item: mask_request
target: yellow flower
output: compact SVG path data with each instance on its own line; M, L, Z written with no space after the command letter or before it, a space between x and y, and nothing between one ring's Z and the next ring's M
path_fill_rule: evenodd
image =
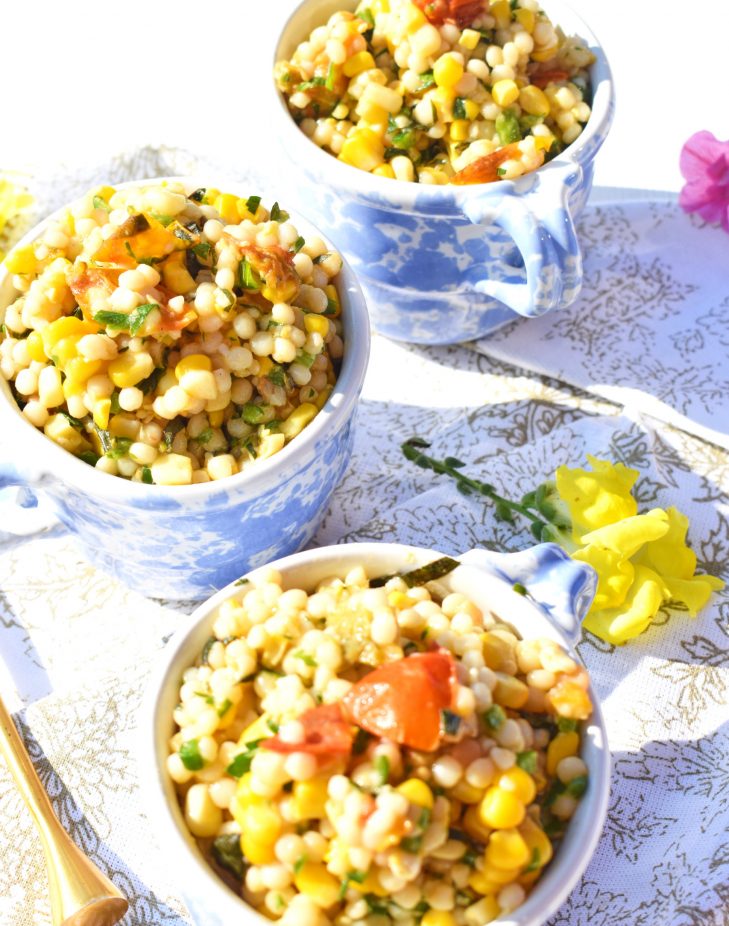
M693 617L707 602L712 591L724 587L721 580L711 576L695 576L696 556L685 543L689 520L674 508L653 510L637 515L637 504L630 493L639 473L619 464L588 457L594 471L561 467L556 472L556 491L569 510L571 522L565 529L564 521L549 532L550 538L560 542L573 558L591 565L598 574L597 592L585 622L586 628L607 642L621 644L643 632L653 620L664 603L671 601L684 604ZM551 507L556 511L560 505L550 498Z
M627 468L621 463L615 464L588 456L587 458L593 468L592 472L582 469L571 469L565 466L558 467L555 475L557 491L567 505L571 519L574 539L580 542L584 533L637 514L637 505L631 494L631 490L638 477L638 471Z

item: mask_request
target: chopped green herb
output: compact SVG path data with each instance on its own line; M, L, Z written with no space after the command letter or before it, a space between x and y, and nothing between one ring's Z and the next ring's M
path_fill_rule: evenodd
M557 725L559 732L575 732L578 727L578 721L570 718L562 717L558 717L557 721Z
M149 376L137 384L137 387L146 395L150 394L155 391L159 382L165 371L166 367L164 366L160 366L155 368Z
M192 246L191 250L196 256L202 260L206 260L213 246L208 242L202 241Z
M277 386L286 387L286 372L282 366L278 365L274 365L267 375L268 380Z
M112 449L112 441L108 430L99 428L96 424L92 423L92 426L101 444L102 449L105 454Z
M334 87L336 78L336 69L333 63L330 62L325 83L326 89L330 91L334 91Z
M129 449L133 442L132 439L123 437L115 437L110 440L112 445L109 450L105 452L105 456L111 459L118 459L127 455Z
M363 729L358 727L353 744L353 753L356 755L361 755L366 749L373 736Z
M83 421L70 415L68 412L62 410L58 413L64 417L73 428L80 431L84 430L84 425Z
M250 579L246 577L241 577L233 583L235 587L236 586L240 586L245 585L250 583Z
M109 205L101 196L95 195L93 198L93 209L101 209L107 212L111 212L111 208Z
M160 307L155 303L145 303L135 308L127 317L128 319L129 331L133 336L137 334L151 312Z
M431 820L432 814L431 810L427 807L423 807L418 817L417 825L421 830L425 830L429 825Z
M274 735L278 733L279 729L279 724L275 721L270 718L267 721L267 725ZM278 673L281 674L283 673Z
M529 593L526 588L523 584L516 582L518 583L514 583L512 587L515 592L520 595L525 596Z
M316 358L315 356L301 349L297 354L296 358L296 362L308 368L312 366Z
M153 484L153 479L151 469L147 466L142 466L142 482L146 484Z
M225 295L228 300L228 304L224 308L224 310L228 310L234 306L236 302L236 298L234 294L229 290L225 288L221 288L221 292Z
M390 770L390 763L388 757L384 755L377 755L373 761L374 768L380 779L380 784L382 785L386 784L389 778Z
M314 657L302 650L299 650L293 653L294 657L301 660L306 665L310 667L318 667L318 664Z
M182 416L178 416L171 420L163 430L163 437L166 449L171 450L174 439L178 432L187 426L187 419Z
M535 750L529 750L527 751L518 752L516 758L516 764L525 771L533 775L537 770L537 754Z
M490 730L496 731L500 729L507 719L504 709L498 705L493 705L481 715L483 721Z
M253 291L258 291L261 287L261 283L259 275L245 257L239 265L239 284L242 289Z
M299 83L296 89L298 92L310 90L316 87L321 87L325 86L326 80L323 76L315 76L309 80Z
M206 192L206 188L199 188L190 194L188 198L193 201L198 203L203 202Z
M572 779L566 786L565 793L570 796L577 799L581 797L586 791L588 783L588 777L585 775L581 775Z
M208 658L213 645L217 642L217 638L213 636L208 639L205 644L202 651L201 657L201 661L203 665L208 665Z
M89 465L95 466L100 458L95 452L91 451L83 451L79 456L80 459Z
M369 893L365 894L364 899L367 904L369 912L379 916L389 916L388 901L374 894Z
M212 845L212 856L219 865L232 873L240 882L244 878L246 867L242 852L240 836L238 833L229 833L215 838Z
M340 887L339 898L343 900L346 895L350 882L362 883L366 880L367 872L363 871L354 870L347 873L344 878Z
M465 108L465 102L464 98L458 97L454 100L453 109L453 118L462 120L467 118Z
M498 115L495 121L495 127L502 145L518 141L522 138L522 134L518 119L513 110L507 109Z
M154 212L151 212L151 214L154 219L165 227L169 226L174 220L174 216L166 214L162 214Z
M416 88L415 92L421 92L435 86L435 78L432 70L428 70L420 74L420 82Z
M445 734L452 736L457 734L461 725L461 718L452 711L446 709L441 711L441 725Z
M358 18L366 22L372 28L374 28L375 22L373 12L368 8L359 11L355 14Z
M306 854L302 854L302 855L298 857L293 866L293 871L295 875L300 873L300 872L308 860Z
M102 310L98 312L93 316L93 320L98 323L107 327L126 331L129 327L129 315L125 313Z
M474 868L478 855L473 848L468 848L460 860L463 863Z
M305 240L302 236L298 236L292 247L294 254L298 253L305 245Z
M498 176L505 176L506 172L507 172L505 168L499 167L497 167L497 171L496 171ZM502 520L506 520L505 518L501 517L500 519Z
M531 859L527 866L523 870L524 873L528 873L536 870L542 866L540 864L541 860L541 854L538 848L534 847L532 851Z
M228 699L225 699L220 706L217 707L217 713L219 717L223 717L232 706L232 702Z
M191 771L200 771L203 767L204 761L199 749L199 743L198 739L194 739L186 741L182 744L179 750L180 758L185 768Z
M241 418L248 424L252 425L259 424L262 420L265 414L264 409L260 406L251 403L247 403L241 407Z
M408 127L398 131L392 135L392 140L393 144L397 149L401 149L405 151L415 145L416 141L416 133L413 127Z
M213 431L210 427L202 431L197 437L196 439L198 443L203 444L207 443L211 439L213 435Z
M327 306L323 314L326 316L335 315L338 310L338 305L337 301L330 297L327 297Z
M245 743L245 751L238 754L228 766L225 773L235 778L240 778L250 770L250 765L259 745L264 740L262 738Z
M289 219L289 213L281 209L278 202L274 202L273 206L270 213L270 219L273 221L284 222Z
M443 577L451 572L460 565L458 561L449 557L441 557L426 565L406 573L398 574L391 574L375 578L370 581L370 588L382 587L392 578L401 578L408 587L412 588Z
M246 202L246 207L249 212L253 215L255 215L257 211L261 201L261 196L250 196Z
M410 836L402 838L399 845L406 852L415 854L418 853L422 846L422 835Z

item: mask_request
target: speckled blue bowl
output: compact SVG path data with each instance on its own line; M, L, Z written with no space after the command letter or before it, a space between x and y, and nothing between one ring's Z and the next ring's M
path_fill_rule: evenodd
M271 921L253 910L217 876L202 854L186 826L166 765L169 740L173 730L172 712L179 699L179 681L185 669L194 663L210 636L213 616L220 604L241 591L233 584L200 605L166 648L148 690L139 725L140 734L139 763L141 784L151 830L175 877L175 887L182 895L197 926L264 926ZM448 589L464 593L483 610L493 612L513 625L524 638L552 638L578 661L574 648L581 635L581 624L595 594L596 576L591 567L573 560L555 544L541 544L513 555L474 550L458 557L463 565L439 581ZM592 691L593 715L584 725L581 755L588 767L590 783L549 866L524 903L513 912L493 921L504 926L539 926L559 907L583 874L596 847L606 816L610 786L610 761L605 724L596 694ZM411 570L437 559L441 554L431 550L392 543L354 543L308 550L271 564L282 573L284 588L314 589L325 577L346 575L354 566L363 565L370 577ZM527 588L529 598L513 590L515 582Z
M554 23L583 38L596 57L591 73L593 94L592 114L581 135L558 156L538 170L515 180L465 186L433 186L379 177L350 166L321 149L300 131L271 80L272 118L280 146L296 167L287 178L304 211L315 218L349 259L367 295L374 326L381 333L399 340L429 344L450 344L479 337L520 316L536 316L570 305L578 296L582 282L582 258L574 222L587 201L592 182L594 160L607 135L615 111L611 72L599 42L578 16L559 0L543 0L542 5ZM338 9L355 9L356 0L304 0L282 27L272 60L289 59L297 44Z
M348 466L353 442L353 420L369 357L369 322L364 298L351 268L345 263L336 282L341 301L345 348L340 374L330 398L312 422L276 455L247 471L222 480L187 486L145 485L103 473L74 457L30 424L17 407L6 381L0 377L0 486L22 486L42 492L60 521L69 529L88 560L141 593L155 598L202 599L252 568L300 549L311 539L325 511L329 498ZM0 267L0 319L13 291L7 272ZM302 217L292 212L292 220L302 234L321 234ZM22 239L25 245L41 235L52 216ZM245 196L251 192L234 183L224 183L222 187ZM202 185L199 181L189 180L190 191ZM264 203L274 199L264 195Z

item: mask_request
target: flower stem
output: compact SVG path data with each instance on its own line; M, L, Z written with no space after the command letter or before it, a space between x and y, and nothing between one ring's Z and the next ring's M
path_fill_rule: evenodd
M491 499L496 504L496 515L500 520L513 521L513 512L517 512L530 520L532 524L540 529L545 526L545 522L524 504L513 501L499 494L493 485L468 477L459 470L466 465L455 457L447 457L441 461L427 455L423 450L431 445L420 437L411 437L401 445L401 449L406 458L420 467L438 474L448 475L455 480L457 489L464 495L477 494Z

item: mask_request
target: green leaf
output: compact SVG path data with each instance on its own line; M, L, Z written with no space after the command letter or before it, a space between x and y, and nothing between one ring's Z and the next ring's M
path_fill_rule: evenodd
M574 798L578 799L582 797L586 790L588 785L588 779L587 775L583 775L573 778L566 786L565 793Z
M79 459L91 466L95 466L100 458L95 452L91 451L85 451L79 454Z
M79 431L84 431L84 425L83 421L70 415L69 413L63 410L58 411L68 422L73 428Z
M219 865L232 873L241 883L245 875L246 865L242 852L240 834L236 833L231 833L216 837L212 845L212 856Z
M146 395L150 394L155 391L160 380L164 374L166 367L162 366L155 368L149 376L137 384L137 387Z
M542 522L532 522L530 525L530 530L535 539L539 541L543 541L543 530L545 526Z
M132 439L123 437L115 437L111 439L111 448L104 455L111 459L118 459L124 456L126 456L131 445L133 443Z
M315 356L303 350L299 350L296 357L296 362L307 368L311 367L316 358Z
M513 110L507 109L498 115L495 121L495 127L502 145L504 145L521 140L522 134L518 119Z
M366 22L372 28L374 28L375 24L374 16L372 12L368 7L366 9L359 11L355 14L358 18Z
M205 644L202 651L201 656L201 661L203 665L208 665L208 658L213 645L217 642L217 638L213 636L208 639Z
M202 241L192 246L191 250L196 256L202 260L206 260L212 249L212 245L208 242Z
M250 583L250 579L246 577L242 577L233 582L234 586L242 586Z
M299 83L296 90L305 92L308 90L325 86L326 80L324 77L316 76L309 80Z
M528 750L526 751L518 752L516 756L516 765L532 775L537 771L537 754L535 750Z
M232 702L226 698L221 705L216 708L219 717L223 717L232 706Z
M367 904L369 913L379 916L389 916L388 901L374 894L369 893L364 895L364 899Z
M212 438L213 434L213 430L210 428L205 429L195 438L199 444L204 444L208 442Z
M352 870L345 875L340 888L339 896L340 900L345 898L350 883L355 882L360 884L365 881L368 873L365 871Z
M388 757L384 755L377 755L373 761L373 766L380 779L380 784L385 785L389 779L390 769L390 763Z
M513 512L508 505L502 502L497 502L495 506L495 516L497 520L513 523L514 517Z
M247 403L241 407L241 417L247 424L254 425L259 424L265 416L265 413L263 407L250 403Z
M405 852L416 854L421 850L423 838L421 834L416 836L410 836L402 838L399 845Z
M145 484L153 484L154 481L152 475L151 469L147 466L143 466L142 471L142 482Z
M273 206L270 213L270 218L272 221L283 222L287 221L289 218L289 213L281 209L278 202L274 202Z
M302 854L302 855L298 857L293 866L293 871L295 875L299 873L307 862L308 860L306 854Z
M465 102L464 98L457 97L454 102L453 107L453 118L461 120L467 118L465 108Z
M314 657L302 650L299 650L293 653L294 657L301 660L305 664L310 667L318 668L318 663Z
M261 201L261 196L250 196L246 202L246 207L249 212L253 215L256 213Z
M528 591L526 587L520 583L516 582L512 585L512 589L518 594L524 596L528 596Z
M541 859L541 855L538 849L535 847L532 851L531 859L527 866L523 869L524 873L528 873L536 870L542 866L540 865Z
M445 735L453 736L457 734L461 725L461 718L452 711L446 709L441 711L441 726Z
M435 78L432 70L428 70L420 74L420 81L414 92L422 92L436 85Z
M286 388L286 371L281 365L274 365L268 373L266 378L275 385Z
M243 258L239 266L239 284L242 289L252 291L258 291L261 287L261 281L259 276L255 269L250 264L247 258Z
M292 247L293 253L295 254L299 252L303 248L305 244L305 240L302 236L298 236Z
M249 742L245 744L245 750L237 755L230 764L226 767L226 773L235 778L240 778L250 770L251 763L260 743L265 739L261 738Z
M466 464L458 459L450 456L445 458L444 462L446 466L453 468L463 468Z
M497 167L497 171L496 171L498 176L505 176L507 171L506 170L506 169L501 167Z
M109 205L101 196L95 195L93 198L93 209L101 209L107 212L111 212L111 208Z
M125 331L129 330L130 317L127 313L108 311L103 310L98 312L93 316L93 320L99 324L111 328Z
M335 83L336 75L336 70L334 65L330 62L325 82L325 86L327 90L333 91Z
M160 307L155 303L145 303L135 308L128 316L129 331L133 336L137 334L151 312Z
M557 725L559 732L575 732L578 728L578 721L574 719L563 717L558 717L557 721Z
M482 713L481 717L486 726L491 730L496 731L500 729L507 719L504 709L498 705L492 705L489 709Z
M199 750L199 743L198 739L194 739L186 741L182 744L179 750L179 754L182 762L186 769L190 771L198 771L202 769L204 765L204 761Z
M525 494L521 499L521 504L527 507L536 507L536 494L535 490L530 492Z
M416 133L412 126L399 130L394 134L392 136L393 145L397 148L406 151L414 146L416 142Z
M162 214L154 212L151 212L152 217L161 224L165 227L169 226L174 220L174 216L166 214Z

